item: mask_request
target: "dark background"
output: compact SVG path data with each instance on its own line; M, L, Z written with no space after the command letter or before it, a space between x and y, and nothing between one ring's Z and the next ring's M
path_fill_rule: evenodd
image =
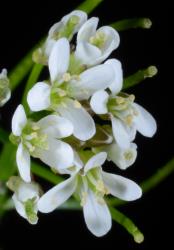
M124 74L126 76L140 69L152 65L158 66L159 74L155 78L146 80L138 86L128 92L136 93L137 101L141 104L155 116L158 124L158 134L152 139L148 139L138 135L136 141L138 145L138 158L135 164L127 171L122 173L123 175L133 179L139 183L153 174L171 158L173 153L173 111L172 90L171 86L173 83L169 78L171 74L170 66L171 50L169 46L169 9L167 1L161 4L157 1L144 1L106 0L89 16L99 16L101 20L100 25L107 24L124 18L145 17L149 17L153 23L152 29L148 30L138 29L120 32L121 40L120 46L112 55L123 62ZM172 226L174 221L173 216L174 206L173 204L174 192L173 186L174 174L173 174L154 190L147 194L144 194L143 198L136 202L131 203L119 209L122 211L135 221L135 222L144 233L145 237L145 242L141 245L136 245L133 240L122 227L113 222L113 227L110 233L106 236L99 239L90 234L85 225L81 212L65 212L61 211L46 215L40 215L39 225L31 226L14 212L11 212L6 215L0 224L0 249L12 249L12 243L14 249L18 248L25 249L25 245L31 244L33 248L37 243L40 245L45 242L50 242L50 249L60 249L59 243L64 243L65 247L68 243L73 247L83 248L89 244L92 249L95 243L97 249L107 244L107 249L148 249L161 247L164 249L174 249L173 236L173 230ZM19 3L15 1L15 5L10 2L1 4L0 19L1 30L0 43L0 68L4 67L11 69L41 37L46 34L52 24L58 21L61 17L75 8L81 1L61 0L63 1L44 1L39 5L35 5L39 2L27 2ZM9 103L1 112L2 124L9 129L11 117L19 101L23 87L19 87Z

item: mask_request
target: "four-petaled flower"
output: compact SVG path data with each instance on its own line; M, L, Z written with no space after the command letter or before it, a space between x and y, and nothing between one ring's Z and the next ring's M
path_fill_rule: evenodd
M17 164L19 172L21 177L25 182L31 182L30 169L30 155L34 157L39 158L46 164L60 172L64 169L71 166L73 162L73 151L70 145L58 139L60 139L71 135L73 131L73 126L68 120L57 115L49 115L36 122L31 121L27 119L23 106L19 105L16 110L13 116L12 121L12 133L11 139L15 141L18 145L16 157Z
M101 166L102 166L106 159L107 155L105 152L101 152L91 157L85 165L76 154L75 162L76 166L76 171L72 174L70 178L66 180L54 187L42 196L38 202L38 208L40 212L47 213L51 212L55 209L61 205L67 200L74 194L80 199L86 224L89 230L95 235L99 237L105 235L111 228L111 216L107 205L104 199L104 196L110 194L120 199L127 201L132 201L137 199L141 197L142 193L141 188L134 182L128 179L121 176L108 173L103 171Z

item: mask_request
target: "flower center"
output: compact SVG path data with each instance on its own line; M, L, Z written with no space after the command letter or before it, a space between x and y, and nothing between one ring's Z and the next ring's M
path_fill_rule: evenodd
M29 151L31 155L35 156L35 150L38 148L45 150L48 150L48 147L47 134L43 133L40 128L37 124L32 122L28 122L24 129L23 129L21 138L23 145L27 146L26 147Z
M89 42L93 45L99 48L100 49L102 49L104 46L106 42L107 38L104 32L100 31L97 31L94 36L90 37Z
M137 110L134 108L132 104L134 103L135 97L134 95L129 95L123 94L123 96L118 96L110 98L107 105L108 107L109 112L110 112L116 117L122 120L126 125L131 126L133 122L135 116L139 115L138 114Z
M70 17L66 24L54 31L53 36L52 34L52 39L57 40L63 37L69 38L70 39L74 32L74 30L77 25L80 21L80 18L78 16L74 15Z
M37 222L38 218L36 213L35 210L35 205L37 197L33 197L35 198L29 199L25 202L24 201L24 206L27 217L30 223L32 223L32 224Z

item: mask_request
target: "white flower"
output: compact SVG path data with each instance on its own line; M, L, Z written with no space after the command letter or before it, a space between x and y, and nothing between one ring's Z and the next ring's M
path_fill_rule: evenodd
M57 139L60 139L71 135L73 131L72 124L68 120L57 115L49 115L43 118L37 122L33 122L27 119L23 106L19 105L16 110L13 116L12 121L12 127L13 139L18 143L18 147L16 157L17 164L21 178L26 182L31 182L30 171L30 154L34 157L39 158L45 163L50 166L58 170L58 171L67 167L71 166L73 162L73 151L71 147L66 143Z
M85 64L90 66L98 64L104 61L112 52L114 50L119 46L120 40L118 32L116 30L109 26L104 26L100 28L97 30L99 19L95 17L92 17L84 23L82 27L80 29L77 36L77 45L75 53L75 56L79 59Z
M1 107L10 99L11 95L11 91L9 87L9 80L7 76L7 70L5 69L4 68L0 74L0 107Z
M110 162L110 160L114 162L120 169L124 170L133 165L137 157L137 145L134 143L130 143L130 147L125 149L125 148L118 147L120 146L115 142L111 143L113 144L104 147L103 150L106 151L108 155L107 158Z
M156 133L157 127L156 122L152 115L148 112L141 106L134 102L135 97L132 95L123 94L118 96L110 96L106 91L102 90L95 93L92 97L90 103L92 110L97 114L105 114L109 113L111 118L113 134L116 141L119 147L126 149L130 147L130 142L135 139L136 131L140 132L143 135L147 137L152 137Z
M116 175L108 173L102 171L101 165L105 162L107 155L105 152L102 152L90 158L85 165L79 159L77 160L78 164L76 173L72 174L72 176L68 179L59 184L50 190L41 197L38 203L38 208L40 212L47 213L51 212L62 204L74 193L80 198L83 208L83 212L86 224L89 230L95 235L99 237L104 235L110 230L111 226L111 216L109 210L105 201L104 196L110 193L114 196L127 201L137 200L142 194L141 188L134 182L126 178Z
M81 26L86 22L87 18L87 14L84 12L79 10L75 10L70 13L62 18L59 22L55 23L50 29L48 35L48 37L45 43L42 48L37 49L34 53L33 56L34 61L39 62L45 64L47 64L48 59L52 49L56 42L58 40L63 37L65 37L69 40L71 40L74 34L77 33Z
M37 224L38 220L37 213L38 212L37 203L39 199L40 194L40 190L39 185L33 182L29 183L25 183L22 179L18 178L20 177L12 176L7 183L7 185L14 193L12 197L14 204L15 207L20 216L28 220L29 223L33 224Z
M45 82L39 82L29 91L27 99L29 106L32 111L38 111L46 109L52 109L56 111L71 121L74 126L74 136L83 141L90 139L95 133L95 125L93 120L86 110L82 106L77 100L85 100L89 98L92 94L101 89L105 89L113 83L114 77L114 71L110 65L100 65L87 70L83 72L79 75L70 75L68 72L70 61L70 46L68 40L64 38L58 40L52 50L51 54L49 58L49 68L51 81L51 85L49 85Z

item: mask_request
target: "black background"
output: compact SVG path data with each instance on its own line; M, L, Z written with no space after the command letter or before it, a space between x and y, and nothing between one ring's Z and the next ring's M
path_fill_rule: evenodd
M151 18L153 25L150 30L144 30L140 29L125 31L120 33L121 39L120 47L113 53L113 57L115 57L122 61L125 77L139 69L152 65L156 65L159 70L158 76L152 79L146 80L138 86L128 92L136 94L137 101L152 113L156 118L158 125L158 131L156 135L153 139L148 139L138 135L136 141L138 145L138 158L135 164L127 171L122 174L140 183L143 179L147 178L154 173L170 159L172 158L173 150L173 113L172 86L173 82L169 79L172 74L170 49L169 44L169 9L167 1L162 3L147 0L145 1L106 0L89 16L99 16L101 20L100 25L107 24L124 18L145 17ZM31 226L14 212L8 213L0 224L0 249L12 249L12 243L14 249L18 248L25 249L25 245L31 244L34 250L37 243L41 246L45 241L50 243L50 249L59 249L62 242L66 247L69 243L74 247L78 248L83 248L90 244L90 248L97 247L97 249L107 244L107 249L149 249L162 247L162 249L174 249L173 236L173 230L172 226L174 221L173 216L174 207L173 203L174 193L173 184L174 176L173 174L154 190L147 194L144 194L143 198L136 202L130 203L126 206L119 209L122 211L135 221L135 222L144 233L145 240L143 244L137 245L122 227L113 222L113 226L111 231L107 236L98 239L89 233L84 223L82 213L78 212L59 211L48 215L41 215L39 224L35 226ZM0 20L0 68L6 68L11 69L39 39L45 35L52 24L58 21L61 17L75 8L82 1L61 0L63 1L44 1L37 5L38 1L30 2L1 3ZM19 87L12 99L1 112L1 123L9 129L11 117L19 101L21 94L22 87Z

